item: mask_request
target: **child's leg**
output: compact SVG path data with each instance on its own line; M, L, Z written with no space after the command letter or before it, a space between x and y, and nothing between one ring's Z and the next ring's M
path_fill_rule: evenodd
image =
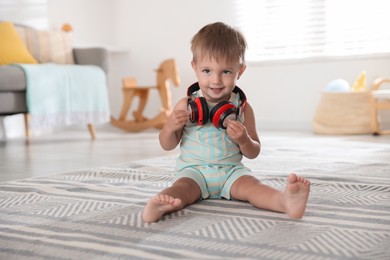
M309 180L295 174L289 174L287 185L284 191L280 191L271 187L267 186L263 184L253 176L242 176L233 183L231 190L231 196L235 199L249 202L254 206L258 208L287 213L291 218L301 218L305 211L310 189L310 184Z
M188 205L193 203L199 199L201 195L201 191L197 183L193 180L185 177L186 178L181 178L174 182L172 186L162 191L157 195L151 198L148 202L144 209L143 214L143 220L146 222L156 222L165 214L177 211L183 208Z

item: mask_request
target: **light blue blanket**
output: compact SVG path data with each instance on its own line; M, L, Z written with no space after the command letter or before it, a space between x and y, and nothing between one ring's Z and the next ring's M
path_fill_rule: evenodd
M106 76L102 69L96 66L78 65L64 65L48 63L49 64L17 64L24 70L27 80L27 104L29 113L31 117L31 128L46 126L48 127L63 126L74 124L97 124L109 122L110 115L107 88L107 83Z

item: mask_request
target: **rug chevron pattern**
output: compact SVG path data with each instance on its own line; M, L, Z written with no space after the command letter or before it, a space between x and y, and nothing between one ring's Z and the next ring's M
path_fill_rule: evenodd
M290 172L296 172L310 178L312 183L311 193L305 217L300 220L292 220L282 214L256 209L246 203L236 201L214 200L205 200L165 217L159 223L147 224L142 221L141 212L148 198L172 183L175 157L164 157L90 169L81 169L59 175L0 183L0 259L165 259L180 258L203 259L239 258L250 259L390 259L390 139L366 136L364 141L351 137L281 136L277 137L264 137L262 155L254 160L246 160L245 164L252 169L254 174L265 183L280 189L284 188L286 175Z

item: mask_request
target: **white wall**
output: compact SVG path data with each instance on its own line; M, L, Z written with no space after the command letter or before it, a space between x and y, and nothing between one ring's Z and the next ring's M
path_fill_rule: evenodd
M313 117L323 89L333 79L343 78L351 83L355 81L362 69L367 71L367 81L370 85L375 78L390 74L390 57L384 57L382 58L360 59L349 59L333 61L290 63L284 63L265 65L251 66L247 69L245 77L241 78L241 83L245 88L247 95L249 95L255 103L254 107L257 117L257 124L259 129L286 129L307 130L311 130L311 121Z
M135 1L117 0L114 19L116 45L128 49L127 63L123 63L123 53L115 54L112 64L116 68L112 71L111 100L117 103L113 108L113 115L119 116L122 97L120 79L124 76L135 76L140 84L147 85L155 84L155 74L153 70L166 58L176 58L182 83L180 87L171 89L174 103L186 94L186 88L196 80L190 64L191 60L190 43L192 36L203 26L210 22L221 21L231 23L234 1L217 0L211 1L202 0L198 1L189 1L171 0L159 1L153 0ZM157 92L151 97L157 101L151 103L146 109L147 116L155 116L159 110ZM121 57L123 64L119 61Z
M71 0L67 1L59 0L48 0L48 18L51 29L58 30L61 28L64 23L70 23L73 28L71 35L73 45L78 46L110 46L115 43L113 27L115 28L113 20L115 16L114 10L115 10L116 1L104 0Z
M16 23L23 24L31 26L42 29L48 29L47 8L47 0L0 0L0 21L12 21Z
M120 85L120 77L127 75L136 76L141 83L152 83L154 79L152 70L165 58L173 57L177 59L183 84L177 89L173 89L173 98L175 102L185 93L186 87L196 80L190 66L191 55L190 50L190 39L201 27L210 22L221 21L236 25L234 12L235 0L219 0L209 1L205 0L191 1L170 0L162 1L149 0L137 1L117 0L115 4L114 19L116 44L122 47L126 46L129 50L127 65L122 67L120 63L115 63L114 76L110 89L113 105L113 115L119 114L121 96ZM351 59L316 62L275 63L258 65L248 64L248 69L239 83L246 93L256 112L258 127L262 129L293 129L310 130L312 118L314 114L321 91L327 83L334 79L343 78L352 83L362 70L367 70L368 83L377 77L390 74L390 56L378 58L364 59ZM150 114L156 113L157 107L153 107L149 109Z
M190 38L204 25L211 22L220 21L235 25L234 0L194 0L190 1L174 0L138 0L48 0L49 25L53 28L58 28L65 22L72 24L74 28L72 38L74 46L105 46L111 49L111 65L109 79L109 91L112 114L117 117L122 104L121 78L127 76L135 76L140 84L153 84L155 80L154 70L165 58L176 58L182 82L181 87L172 89L174 103L185 94L187 86L196 80L190 65L191 56L190 49ZM376 76L390 76L390 56L384 57L304 62L292 62L261 64L248 64L248 69L238 84L246 93L255 111L259 129L287 129L310 130L313 116L322 90L328 82L341 77L352 83L362 70L366 70L369 84ZM153 93L146 112L150 116L155 115L160 107L158 97Z

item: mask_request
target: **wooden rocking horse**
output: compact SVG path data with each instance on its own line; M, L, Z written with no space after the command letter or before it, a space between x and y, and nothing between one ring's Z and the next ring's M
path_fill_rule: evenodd
M159 128L163 127L172 109L171 93L170 90L169 80L171 80L176 87L180 85L180 80L176 63L174 59L170 59L162 62L156 71L157 75L157 86L138 86L135 78L127 77L123 79L123 92L124 100L119 119L117 119L111 116L111 122L113 125L128 131L137 132L152 127ZM158 115L151 119L146 118L143 114L144 109L148 99L150 89L157 89L160 97L162 105L160 113ZM126 118L132 103L134 97L139 96L139 102L138 109L132 113L135 120L127 120Z

